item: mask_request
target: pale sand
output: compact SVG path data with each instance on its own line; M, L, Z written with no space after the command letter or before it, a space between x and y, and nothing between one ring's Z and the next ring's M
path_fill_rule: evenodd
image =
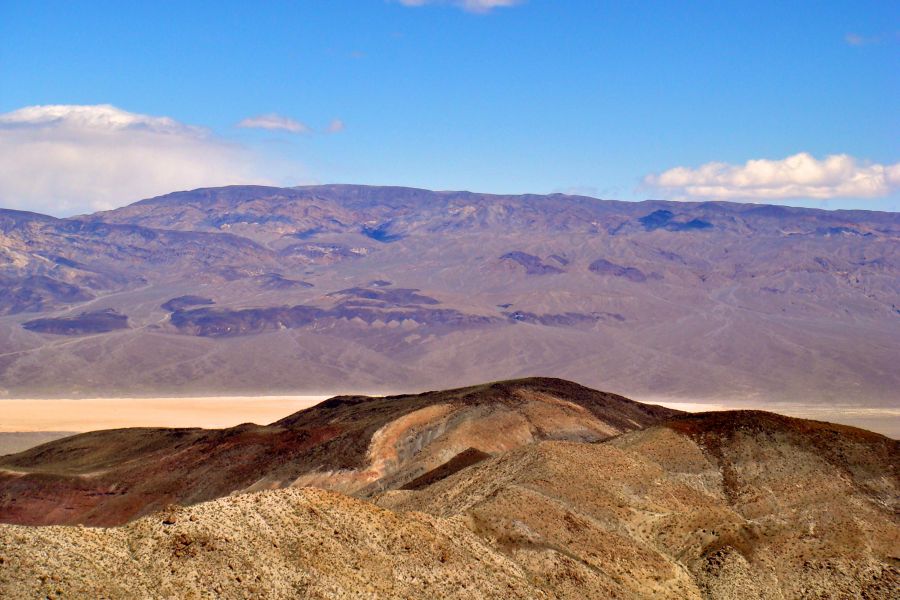
M86 431L130 427L189 427L222 428L249 422L260 424L268 424L323 401L331 396L266 396L262 397L196 397L174 398L109 398L87 399L0 399L0 431Z

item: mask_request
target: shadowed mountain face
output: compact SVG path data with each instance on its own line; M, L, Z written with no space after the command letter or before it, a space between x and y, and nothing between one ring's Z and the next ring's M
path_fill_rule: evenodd
M121 527L102 529L0 525L0 595L14 597L74 596L119 598L184 596L214 589L217 597L345 597L365 588L380 597L630 599L894 598L900 577L897 565L900 442L864 430L755 411L685 414L636 403L559 380L533 379L391 398L337 397L266 427L244 426L222 431L182 430L123 430L83 434L0 460L0 513L6 521L118 523L173 501L187 503L245 491L186 508L174 506Z
M70 524L115 525L175 502L190 504L238 492L310 484L364 496L381 490L397 488L430 473L428 480L435 480L434 470L443 466L443 477L454 473L454 465L471 464L472 453L495 454L538 440L551 439L597 441L661 421L678 411L639 403L560 380L535 378L416 395L375 398L360 396L336 397L267 426L248 424L225 430L179 429L122 429L81 434L0 459L0 522L35 524Z
M900 380L893 358L900 352L900 215L859 211L826 211L728 203L618 202L563 195L504 196L385 187L332 185L288 189L242 186L180 192L73 220L0 210L0 394L40 396L320 392L331 389L389 392L546 373L644 398L892 406ZM24 325L39 320L75 319L109 310L127 319L127 329Z
M106 333L121 329L127 329L127 317L119 314L112 309L82 313L73 317L37 319L25 322L22 327L30 331L42 333L49 333L59 335L82 335L96 333Z

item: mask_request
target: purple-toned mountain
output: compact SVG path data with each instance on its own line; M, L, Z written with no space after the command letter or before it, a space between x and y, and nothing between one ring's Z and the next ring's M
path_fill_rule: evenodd
M537 374L559 376L642 398L742 400L893 406L900 381L893 356L900 355L900 213L830 211L735 203L621 202L558 194L509 196L385 187L331 185L295 188L241 186L178 192L111 211L69 219L0 210L0 393L12 395L323 392L353 389L366 392L399 391ZM122 325L97 331L76 324L112 313Z
M696 203L657 201L630 203L559 194L545 195L495 195L466 192L438 192L413 188L346 185L326 185L291 188L236 186L179 192L141 201L126 207L92 215L89 220L186 231L227 231L266 242L285 237L307 239L329 233L357 233L377 242L390 243L408 236L455 231L492 230L518 231L523 230L564 231L614 235L639 232L694 232L712 230L749 234L762 232L819 235L864 235L875 232L900 234L900 219L896 214L861 211L827 211L763 205L746 205L716 202Z
M0 209L0 315L42 311L89 301L106 294L144 287L151 281L158 283L203 275L232 264L254 264L256 270L277 264L275 253L246 238L230 235L152 229L128 224L115 224L75 219L60 219L38 214Z

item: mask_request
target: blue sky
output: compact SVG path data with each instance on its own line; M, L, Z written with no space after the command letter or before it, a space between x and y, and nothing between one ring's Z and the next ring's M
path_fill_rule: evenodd
M761 201L831 208L900 209L898 50L900 46L900 2L623 2L529 0L491 8L489 0L402 3L373 0L266 2L0 2L0 163L0 205L64 214L122 204L175 187L254 181L278 183L347 182L510 193L570 191L627 200L651 197ZM55 112L52 120L23 108L50 105L90 107L109 105L132 120L110 132L94 118L71 123L70 113ZM192 175L171 165L196 159L201 163ZM177 125L160 133L161 116ZM116 151L124 136L129 151ZM237 125L268 124L268 129Z

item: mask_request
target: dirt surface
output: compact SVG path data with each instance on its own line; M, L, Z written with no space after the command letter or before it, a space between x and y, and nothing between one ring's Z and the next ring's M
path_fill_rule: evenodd
M328 396L264 396L260 397L188 397L166 398L92 398L70 399L0 399L0 432L25 432L46 430L95 431L105 429L136 427L193 427L214 428L231 427L244 423L269 423L295 411L310 407L328 398Z

